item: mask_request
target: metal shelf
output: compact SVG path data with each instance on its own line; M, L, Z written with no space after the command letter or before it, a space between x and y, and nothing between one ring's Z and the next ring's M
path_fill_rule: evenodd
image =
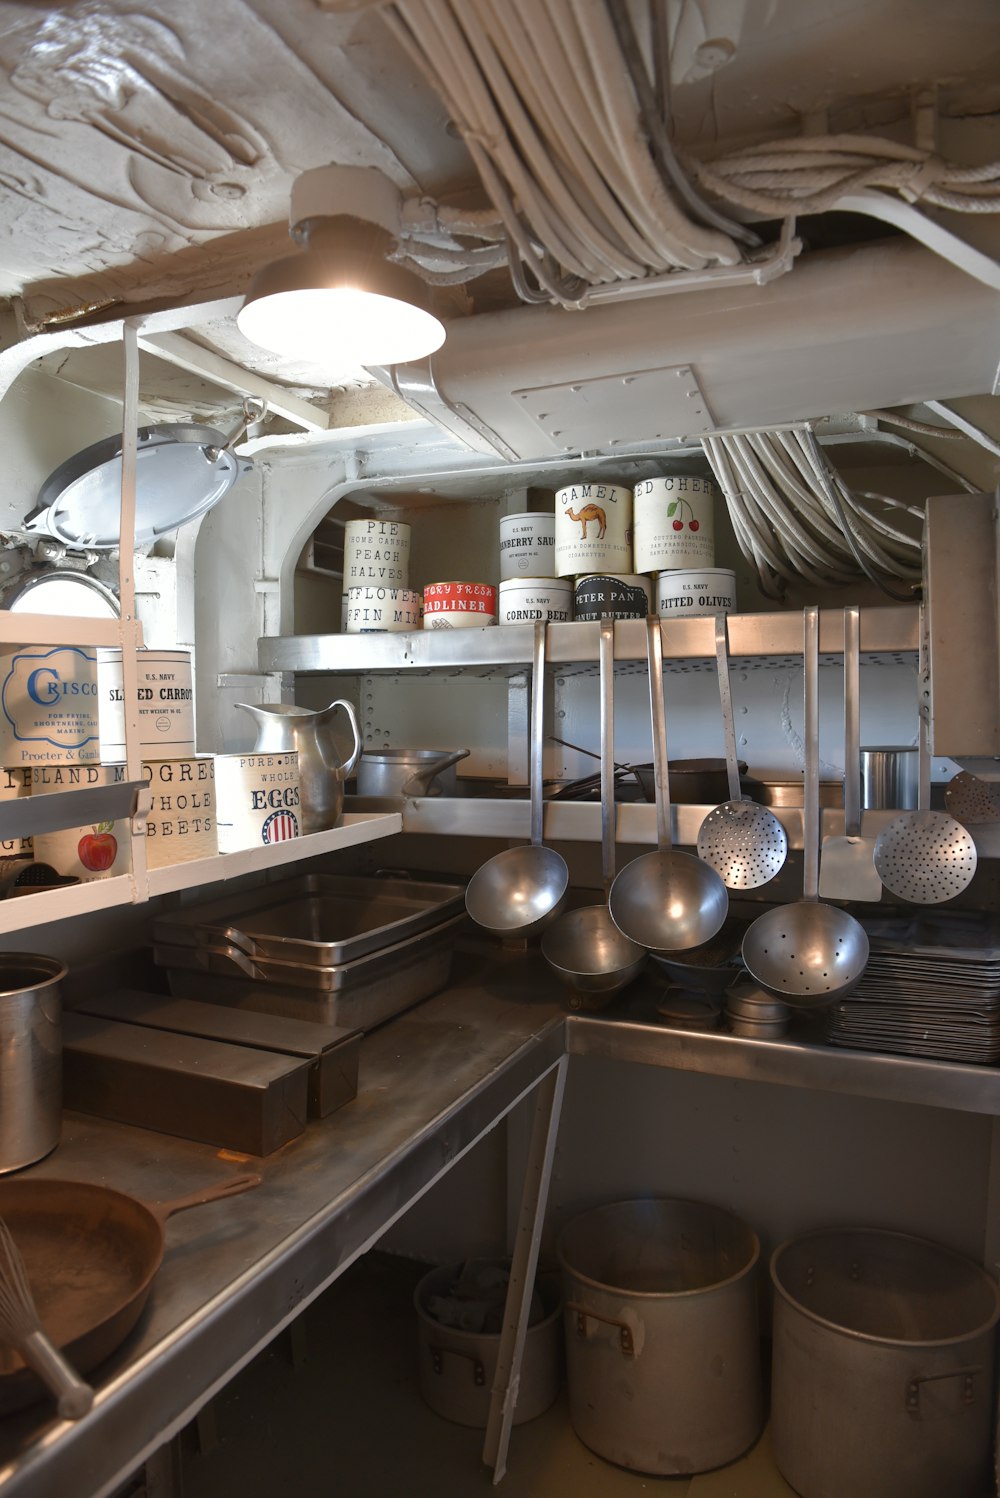
M401 830L402 820L398 812L346 812L342 826L268 847L253 848L153 869L148 872L148 897L237 877L251 872L264 871L393 835ZM127 874L54 889L39 889L0 901L0 935L95 911L142 902L132 875Z
M529 624L445 631L264 637L257 644L260 671L362 675L441 671L504 675L520 674L531 662L533 629ZM755 658L765 665L802 659L802 617L798 611L729 615L730 653L735 658ZM895 658L916 653L918 612L915 604L861 610L861 649L867 656ZM664 655L668 662L715 660L714 622L711 616L693 619L665 619L662 624ZM551 665L597 664L600 626L598 622L549 625L546 654ZM615 660L646 661L645 622L627 619L616 626ZM839 657L843 646L843 610L827 609L820 613L820 652Z

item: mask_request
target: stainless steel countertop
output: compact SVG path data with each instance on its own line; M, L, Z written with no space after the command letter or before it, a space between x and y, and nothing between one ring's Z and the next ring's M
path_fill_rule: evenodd
M1000 1116L1000 1069L842 1050L815 1043L801 1026L786 1039L770 1042L668 1028L655 1012L663 981L645 976L607 1011L567 1014L554 978L537 953L527 957L492 948L459 956L454 985L380 1027L362 1041L359 1097L328 1119L310 1122L303 1136L262 1160L67 1112L59 1148L23 1175L98 1181L150 1201L166 1200L247 1170L259 1171L264 1183L247 1194L178 1215L168 1222L166 1254L142 1319L123 1347L93 1375L98 1395L92 1412L75 1425L56 1421L48 1401L0 1420L0 1486L4 1498L105 1498L359 1255L365 1252L410 1205L553 1068L565 1053Z
M5 1498L101 1498L110 1493L358 1256L367 1250L419 1195L514 1106L563 1057L564 1016L543 965L519 962L515 998L504 992L503 963L494 957L463 959L458 983L377 1029L362 1042L358 1098L272 1155L259 1160L69 1112L55 1153L19 1175L96 1181L150 1201L167 1200L250 1169L264 1178L254 1191L171 1217L166 1230L166 1252L142 1318L124 1346L91 1375L98 1391L93 1410L76 1424L58 1421L48 1400L0 1419L0 1484Z

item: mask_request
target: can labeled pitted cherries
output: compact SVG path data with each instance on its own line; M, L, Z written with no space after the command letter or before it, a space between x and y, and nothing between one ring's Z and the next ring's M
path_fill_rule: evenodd
M609 483L577 483L556 492L555 549L555 573L559 577L601 574L622 575L633 572L632 549L632 490Z
M710 479L688 474L675 474L646 479L636 485L633 495L633 546L636 572L653 574L660 571L687 568L710 568L714 566L714 514L718 490Z
M423 628L435 630L490 626L497 624L497 588L493 585L475 582L453 581L430 584L423 591Z

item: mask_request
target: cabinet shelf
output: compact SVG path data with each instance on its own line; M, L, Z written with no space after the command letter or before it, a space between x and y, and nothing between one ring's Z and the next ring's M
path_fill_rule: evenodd
M532 662L532 625L507 625L463 630L263 637L257 645L260 671L359 675L443 671L508 676L521 673ZM729 615L730 654L766 666L802 659L802 617L798 611ZM861 610L861 650L866 656L896 658L917 652L918 610L914 604ZM549 625L546 656L552 666L597 666L600 627L596 621ZM715 660L714 625L712 617L664 620L663 647L666 663ZM615 660L624 662L646 661L645 622L625 619L616 625ZM839 657L843 647L843 611L829 608L820 614L820 648L822 653Z
M342 826L266 847L257 847L152 869L148 872L148 893L150 897L267 870L387 837L400 831L403 823L399 812L346 812ZM142 903L130 874L53 889L39 889L0 901L0 935L62 919L129 904Z

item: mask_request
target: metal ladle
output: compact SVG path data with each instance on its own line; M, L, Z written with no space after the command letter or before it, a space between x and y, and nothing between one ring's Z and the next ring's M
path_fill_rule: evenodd
M709 941L721 928L728 912L728 892L718 872L692 855L673 849L668 775L660 619L652 615L646 620L649 684L655 773L657 852L642 855L627 865L615 878L609 896L609 910L616 925L629 939L651 950L670 952L690 949Z
M541 943L542 953L551 968L573 992L572 1007L596 1009L640 975L647 951L622 933L612 919L606 904L615 875L615 812L613 750L614 722L614 620L608 616L601 620L600 651L601 808L603 903L565 912L545 931Z
M715 641L720 699L725 740L727 776L730 799L707 814L699 830L697 846L699 857L718 871L728 889L741 890L757 888L767 883L779 873L787 858L787 836L781 822L766 807L742 798L738 765L730 679L726 615L718 614L715 619Z
M795 1008L812 1008L829 1005L853 989L864 972L869 956L868 936L859 922L846 911L818 901L819 845L818 609L814 605L804 610L804 710L805 778L803 818L803 900L774 908L757 917L744 936L742 951L745 965L759 986Z
M546 623L537 621L534 631L532 677L530 791L530 844L503 850L476 871L466 888L466 909L472 920L497 936L529 936L560 914L568 893L570 871L561 855L543 845L543 729Z

